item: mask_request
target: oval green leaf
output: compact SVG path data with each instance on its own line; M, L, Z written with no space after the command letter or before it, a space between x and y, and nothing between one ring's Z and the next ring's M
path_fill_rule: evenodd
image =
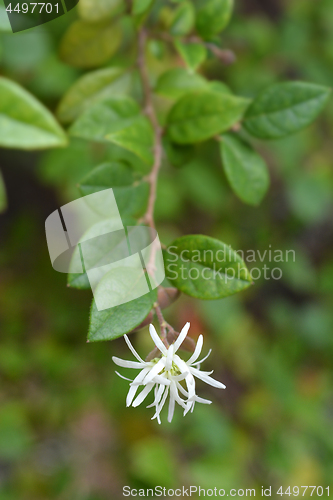
M89 22L93 22L104 21L106 17L111 17L119 13L123 10L124 6L124 2L121 0L80 0L78 4L78 12L81 18Z
M242 118L245 111L249 104L249 100L231 95L214 92L203 91L201 92L193 92L182 97L172 108L169 113L167 121L168 125L168 133L173 141L179 144L189 144L208 139L219 133L229 129Z
M181 291L191 296L199 299L208 300L218 299L232 295L249 287L251 283L251 276L240 256L227 245L216 239L207 236L197 235L189 235L177 239L168 247L164 255L165 263L166 276L172 285Z
M131 331L141 323L147 316L152 309L154 304L157 300L157 294L155 290L134 300L112 308L98 311L94 300L92 304L88 336L88 340L91 342L113 340L122 336ZM101 291L105 286L108 290L109 281L112 280L112 287L117 287L117 276L108 274L99 285ZM122 272L119 286L123 284L124 276ZM127 279L133 280L133 276L131 272Z
M96 103L83 112L73 124L69 130L71 135L88 140L106 142L106 136L107 134L121 130L131 124L140 114L140 109L136 102L130 98L124 96L114 97Z
M48 109L43 106L36 98L16 83L0 76L0 146L27 150L42 149L65 146L67 145L67 136Z
M314 121L325 106L330 96L331 89L324 86L302 82L295 81L275 84L268 87L256 98L248 109L244 121L244 126L249 133L254 136L263 139L276 139L284 137L303 129Z
M195 71L206 59L207 55L207 51L206 47L202 44L198 43L183 43L177 40L175 42L175 47L190 70Z
M66 93L58 106L57 115L63 123L69 123L76 119L80 114L95 103L108 97L120 94L124 94L128 91L129 83L129 75L124 74L124 68L111 67L88 73L79 78L74 84Z
M198 32L205 38L209 38L221 32L228 24L231 18L233 7L233 0L204 0L201 3L202 6L198 8L196 19L196 24Z
M121 162L112 162L103 164L93 169L81 182L79 186L80 191L83 196L89 195L102 190L112 188L121 217L129 216L138 217L143 215L147 206L149 193L149 184L144 181L137 180L133 174L132 170L125 164Z
M264 196L269 186L269 173L265 161L251 146L234 135L228 134L223 136L220 145L224 169L229 182L236 195L243 201L251 205L258 205Z
M126 234L118 232L117 237L111 241L106 238L99 238L102 234L115 233L119 227L119 219L117 216L116 219L106 219L95 224L89 228L83 236L73 253L70 265L67 282L69 287L80 289L90 289L91 287L86 273L73 273L73 266L77 267L77 262L82 261L81 257L80 244L86 245L88 240L92 242L89 246L89 251L86 255L83 267L91 269L99 267L108 261L108 256L112 254L118 248L126 247L127 243ZM137 222L133 219L128 218L123 220L124 226L134 226ZM96 244L93 243L95 239Z
M138 116L131 123L124 127L106 135L106 139L132 152L148 165L152 165L154 160L153 154L154 138L154 134L150 121L144 116Z
M173 68L163 73L158 80L155 89L156 93L172 98L177 99L188 93L188 92L206 89L208 84L204 77L198 74L191 72L187 69L183 68Z
M82 20L78 20L71 24L61 41L60 50L60 54L63 61L73 66L81 68L89 68L98 66L108 61L114 54L118 48L121 40L121 32L118 24L110 24L110 22L94 23L90 23Z
M173 19L170 28L170 33L173 35L185 35L189 33L193 29L195 21L195 11L192 2L185 0L179 5L175 11Z

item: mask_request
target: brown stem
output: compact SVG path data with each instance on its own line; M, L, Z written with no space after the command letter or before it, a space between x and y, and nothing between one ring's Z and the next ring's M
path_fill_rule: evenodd
M147 36L145 29L141 28L138 34L138 52L137 63L143 88L144 100L144 111L151 123L154 133L154 160L151 172L146 179L150 185L150 192L147 211L144 217L145 222L152 228L155 229L154 216L154 209L156 198L156 193L158 176L162 161L162 138L163 130L160 126L157 117L153 104L152 93L149 81L149 78L145 62L145 51Z
M155 263L156 253L158 246L158 241L155 233L154 210L156 199L157 184L159 171L162 163L162 155L163 151L162 140L163 129L159 124L157 116L154 108L152 92L145 60L145 52L147 37L147 32L143 26L138 33L138 51L137 62L143 90L144 104L144 111L152 126L154 133L154 159L152 169L146 179L150 186L150 190L147 210L144 216L143 221L148 224L152 231L153 244L149 261L147 267L147 271L153 278L156 270ZM169 348L166 332L166 324L161 309L157 302L154 307L158 320L160 324L162 341Z

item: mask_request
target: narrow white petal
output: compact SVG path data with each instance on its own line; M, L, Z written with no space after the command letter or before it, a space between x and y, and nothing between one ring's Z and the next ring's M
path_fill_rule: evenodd
M185 378L186 383L188 388L189 396L192 397L195 393L195 381L191 371L195 369L191 367L188 367L184 361L177 355L175 355L174 360L177 365L179 369L183 374L189 371L190 369L190 373L187 374Z
M190 327L190 324L191 323L187 322L181 331L177 339L174 344L174 352L178 352L177 351L183 342L187 335L188 331Z
M172 393L172 391L170 391L170 396L168 412L168 422L171 423L174 414L175 406L175 399Z
M142 382L146 375L149 373L150 369L149 367L145 368L134 378L134 379L131 384L132 385L142 385Z
M171 384L170 380L165 377L162 375L155 375L154 379L152 380L156 383L161 384L167 386L169 386Z
M112 358L113 362L119 366L123 367L139 369L141 368L141 369L146 365L144 365L141 363L132 361L124 360L121 359L114 356Z
M197 366L203 363L210 355L212 351L212 349L210 349L207 355L199 361L198 361L194 363L191 363Z
M188 398L189 395L187 391L183 388L179 382L175 383L177 384L177 387L182 394L186 397Z
M194 400L196 400L194 401L200 403L204 404L208 404L208 405L212 404L212 401L205 399L202 398L196 395Z
M178 381L180 381L184 380L189 373L189 371L188 371L186 372L185 372L181 374L176 376L174 375L172 376L172 380L180 382Z
M128 381L133 382L133 380L123 376L118 372L116 371L114 372L121 378Z
M184 400L180 398L177 387L176 382L172 382L171 386L170 387L170 391L173 396L175 400L181 407L186 408L186 405Z
M209 385L214 387L216 388L225 389L226 387L225 385L218 381L217 381L211 377L204 373L199 370L195 369L196 368L191 368L191 370L192 374L203 381Z
M152 367L144 380L144 384L150 383L156 375L158 375L161 370L165 367L165 357L163 357Z
M149 330L150 334L153 341L154 341L155 345L162 353L162 354L167 355L167 349L158 335L156 331L154 326L151 324L150 323Z
M134 398L139 387L142 383L142 380L146 375L149 371L149 368L144 368L135 378L131 384L129 385L131 386L126 399L126 406L130 406Z
M129 339L127 335L125 333L124 337L125 341L126 341L127 345L136 359L140 362L144 364L146 364L145 363L134 348Z
M128 393L126 399L126 405L127 407L130 406L134 398L139 387L139 385L133 386L135 385L131 385Z
M173 358L174 352L174 347L172 344L168 349L167 354L165 366L165 370L168 371L171 369L172 365Z
M194 402L188 402L184 411L183 417L184 416L190 411L194 404L192 403Z
M152 383L148 384L145 387L132 403L132 406L135 407L139 406L144 400L151 391L155 385Z
M169 388L167 386L166 388L161 401L157 408L156 407L156 412L153 418L157 418L159 424L161 424L160 416L159 416L162 409L164 405L167 398L169 392Z
M156 385L155 392L155 397L154 402L150 405L146 407L149 408L158 405L161 399L165 389L165 386L161 385L159 387ZM158 387L158 389L156 388Z
M186 363L186 364L190 365L195 362L198 358L201 352L203 345L203 335L200 335L197 342L194 353L193 354Z

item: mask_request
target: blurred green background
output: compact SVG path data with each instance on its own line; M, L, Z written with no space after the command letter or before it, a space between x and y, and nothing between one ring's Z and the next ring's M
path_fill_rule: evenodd
M69 148L37 153L0 149L0 164L7 190L8 210L0 215L0 500L105 500L122 498L122 487L147 488L159 485L172 488L194 484L206 488L258 488L271 486L318 485L333 487L333 311L333 100L316 124L289 139L257 145L270 166L271 188L262 205L255 209L242 204L231 191L209 142L202 153L206 164L174 168L165 163L160 178L156 211L157 228L165 244L180 234L205 233L242 250L295 249L297 261L281 264L283 279L258 280L253 287L239 295L219 301L201 302L184 296L166 312L167 319L179 329L190 320L193 339L203 332L205 340L204 351L214 349L203 369L215 368L214 376L228 386L224 392L199 384L198 394L213 400L213 406L196 405L194 413L183 418L179 406L172 424L150 422L151 412L143 407L124 409L128 383L116 377L111 356L131 358L123 339L107 343L85 344L91 293L66 288L66 276L52 271L43 230L46 217L63 203L79 196L75 185L99 161L113 153L74 139ZM237 0L234 19L223 35L223 45L235 51L238 61L227 69L211 57L201 70L206 76L224 81L238 94L252 97L267 83L295 78L333 86L333 0ZM84 72L64 64L58 54L60 39L77 14L75 8L70 14L34 30L15 34L0 34L0 72L30 90L53 111L66 90ZM152 43L149 66L155 77L170 65ZM131 337L142 356L152 348L146 329ZM133 55L126 45L108 64L129 64ZM276 266L266 261L248 267Z

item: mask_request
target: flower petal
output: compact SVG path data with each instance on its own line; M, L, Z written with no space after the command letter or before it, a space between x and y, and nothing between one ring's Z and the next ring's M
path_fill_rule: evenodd
M186 364L190 365L195 362L198 358L201 352L203 345L203 335L200 335L197 342L194 353L193 354L186 363Z
M124 360L121 359L114 356L112 358L113 362L119 366L128 368L141 369L146 366L141 363L132 361Z
M194 401L202 404L206 404L208 405L212 404L212 401L205 399L202 398L196 395L194 398Z
M133 380L126 377L125 377L118 372L116 371L114 372L121 378L128 381L133 382Z
M170 392L173 396L175 400L181 407L186 408L186 401L180 398L179 393L178 395L178 390L176 382L173 382L170 387Z
M195 368L191 367L190 369L191 369L192 374L206 383L211 386L222 389L225 389L226 387L225 385L218 381L217 381L208 375Z
M154 407L152 406L157 406L159 403L165 390L165 386L161 385L160 385L157 390L157 386L156 385L155 392L155 399L153 403L151 405L147 406L147 408Z
M128 408L131 404L136 394L139 387L139 385L131 385L128 393L126 399L126 405Z
M151 391L153 388L155 384L153 383L149 383L151 384L147 384L145 387L132 403L132 406L135 407L139 406L144 400Z
M168 395L169 391L169 387L166 387L166 388L161 401L157 408L156 407L156 412L152 419L157 418L159 424L161 424L160 415L160 413L164 405Z
M145 377L149 372L150 371L150 367L146 367L136 376L130 385L143 385L142 382Z
M151 337L154 342L156 347L166 356L167 354L167 349L158 335L155 328L151 323L149 326L149 330Z
M191 364L193 364L197 366L202 364L210 355L212 351L212 349L210 349L207 355L199 361L197 362Z
M167 354L165 366L165 371L169 371L171 369L173 360L174 351L174 347L172 344L168 349Z
M162 358L152 367L144 380L144 384L150 383L156 375L158 375L161 370L165 367L165 365L166 357Z
M140 362L144 364L145 363L136 351L130 341L127 335L125 333L124 337L125 341L126 341L127 345L136 359Z
M145 376L149 372L150 368L146 367L148 368L145 368L138 374L130 385L131 386L126 399L126 406L130 406L133 400L140 385L142 385L142 381Z
M154 380L154 382L162 385L169 386L171 383L169 379L168 379L162 375L155 375Z
M168 422L171 423L174 414L175 406L175 399L171 392L170 395L169 403L168 414Z
M187 322L181 331L177 339L174 344L174 352L178 352L176 351L178 350L185 339L187 335L188 331L190 327L190 323L188 322Z

